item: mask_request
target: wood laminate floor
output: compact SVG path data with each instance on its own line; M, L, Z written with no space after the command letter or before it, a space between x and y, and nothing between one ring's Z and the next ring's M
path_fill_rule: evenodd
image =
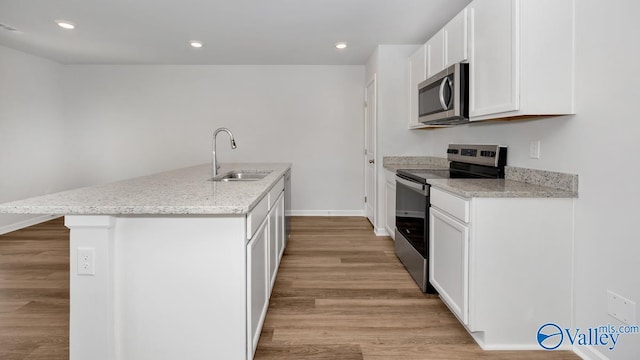
M68 359L69 305L69 232L63 223L63 217L51 221L0 236L0 360L49 360Z
M421 292L394 255L392 239L385 237L375 237L367 219L354 217L293 217L293 231L279 271L255 359L493 359L579 359L571 352L483 352L439 299ZM0 360L39 360L68 359L69 273L69 233L60 218L49 222L0 236Z

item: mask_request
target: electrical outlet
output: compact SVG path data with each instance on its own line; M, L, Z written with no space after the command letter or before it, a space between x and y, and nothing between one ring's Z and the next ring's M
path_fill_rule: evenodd
M536 159L540 159L540 140L536 140L538 141L531 141L530 144L530 155L529 153L530 158Z
M77 275L95 275L95 248L77 248Z
M636 325L636 303L621 296L607 289L608 314L628 325Z

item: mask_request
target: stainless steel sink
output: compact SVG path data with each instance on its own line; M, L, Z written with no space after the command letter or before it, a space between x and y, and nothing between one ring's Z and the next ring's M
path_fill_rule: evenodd
M262 179L271 173L270 171L231 171L217 176L209 180L212 181L221 181L225 182L240 181L256 181Z

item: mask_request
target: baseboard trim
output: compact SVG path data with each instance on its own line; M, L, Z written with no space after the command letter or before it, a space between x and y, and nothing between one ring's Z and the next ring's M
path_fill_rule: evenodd
M596 350L593 346L575 346L575 344L572 348L573 352L577 355L582 359L589 360L609 360L609 358L600 352Z
M390 235L386 229L387 228L378 228L377 230L376 228L374 232L376 236L390 236Z
M286 213L287 216L355 216L364 217L365 215L364 210L291 210Z
M51 220L60 216L56 215L40 215L42 216L37 216L18 222L0 227L0 235L1 235L18 230L41 223Z

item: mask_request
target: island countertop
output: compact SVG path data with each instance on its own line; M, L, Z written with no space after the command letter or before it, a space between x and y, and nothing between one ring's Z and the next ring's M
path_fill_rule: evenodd
M288 163L231 163L220 166L219 174L231 171L271 171L265 178L255 181L215 182L211 180L211 164L205 164L106 184L87 187L1 204L0 213L32 214L75 215L234 215L247 214L292 166Z

